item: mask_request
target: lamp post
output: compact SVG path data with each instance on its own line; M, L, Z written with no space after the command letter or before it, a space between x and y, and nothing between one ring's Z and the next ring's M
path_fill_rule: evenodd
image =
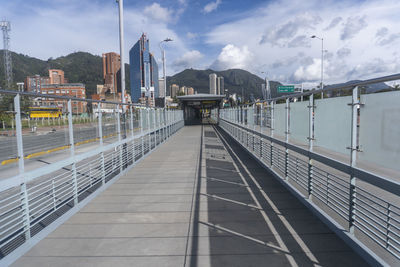
M115 0L118 4L119 8L119 30L120 50L120 60L121 68L120 66L121 72L121 101L124 105L125 101L125 75L124 56L124 38L123 19L123 0ZM124 111L125 107L123 104L122 108Z
M166 38L166 39L160 42L159 45L162 54L163 68L163 76L164 84L163 82L164 88L163 87L164 93L164 109L166 106L166 90L167 86L166 75L166 71L165 54L165 49L163 49L161 45L162 45L163 42L167 42L174 41L170 38Z
M321 89L323 89L323 70L324 54L323 56L324 52L324 47L323 40L324 42L323 38L319 37L315 35L314 35L312 36L311 37L311 38L315 38L321 40ZM321 93L321 97L323 100L323 90Z

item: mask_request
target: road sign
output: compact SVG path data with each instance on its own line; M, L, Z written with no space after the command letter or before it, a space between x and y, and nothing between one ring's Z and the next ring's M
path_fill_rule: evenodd
M295 86L293 85L289 85L287 86L278 86L278 93L293 93L295 88Z

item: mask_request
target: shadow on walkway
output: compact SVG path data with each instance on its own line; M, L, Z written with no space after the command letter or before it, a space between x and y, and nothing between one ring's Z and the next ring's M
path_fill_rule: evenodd
M367 266L365 262L319 220L258 163L231 138L221 130L209 125L203 127L202 161L197 188L197 200L194 205L191 239L186 266L312 266L316 265L327 266Z

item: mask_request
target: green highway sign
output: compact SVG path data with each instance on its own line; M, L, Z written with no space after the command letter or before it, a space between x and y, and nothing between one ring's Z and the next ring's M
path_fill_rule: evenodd
M286 86L278 86L278 92L281 93L293 93L295 88L295 86L293 85L290 85Z

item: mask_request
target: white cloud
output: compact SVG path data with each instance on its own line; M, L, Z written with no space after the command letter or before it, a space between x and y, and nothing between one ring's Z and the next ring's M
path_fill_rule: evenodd
M203 12L205 13L209 13L217 9L218 7L222 2L221 0L217 0L214 2L212 2L208 3L205 7L204 5Z
M335 18L334 18L331 22L324 30L326 31L332 29L338 25L340 21L341 22L342 21L342 17L337 17Z
M227 44L222 50L217 59L210 67L215 70L222 70L236 68L248 69L252 60L252 54L249 50L247 46L243 46L242 48L235 46L231 44Z
M399 66L400 56L397 52L400 41L400 18L396 12L400 7L400 2L393 0L372 0L360 2L341 1L340 4L336 1L302 0L280 0L267 3L243 14L242 18L216 26L212 31L205 35L207 44L211 46L225 47L229 44L237 48L246 46L253 56L252 62L246 65L249 71L261 75L260 71L267 71L271 77L285 77L284 82L292 82L301 80L319 82L318 62L321 55L321 41L316 39L310 39L311 34L324 38L324 49L330 51L325 54L324 67L324 82L329 83L345 82L349 79L363 79L372 78L383 73L387 75L397 72L394 68L372 68L372 64L377 63L373 58L380 58L385 66ZM368 68L356 68L366 72L354 71L355 66L368 66ZM298 56L301 52L305 56ZM354 78L355 73L360 76Z
M118 5L112 1L101 3L94 1L69 0L63 2L62 8L58 8L59 2L50 2L46 5L39 5L22 0L6 1L2 8L6 9L5 15L11 22L12 26L11 39L11 50L20 53L45 60L51 57L55 58L66 55L75 51L84 51L97 55L113 51L119 53L118 12ZM165 46L167 50L168 75L172 73L173 68L171 67L173 60L189 50L188 45L171 27L167 21L168 15L158 14L160 19L156 20L144 14L142 9L137 9L127 6L124 9L125 53L125 62L129 62L129 51L144 31L150 41L150 50L155 56L160 66L160 50L158 46L159 42L167 37L171 37L174 41ZM183 69L175 69L179 71Z
M320 79L321 75L321 60L319 59L313 59L313 63L307 66L301 66L296 70L294 74L294 78L298 81L314 81ZM324 62L326 67L328 67L326 63Z
M173 62L174 67L177 68L175 67L189 68L195 66L198 61L202 58L203 58L203 54L202 54L197 50L192 50L185 53L179 58Z
M195 39L199 36L198 35L197 33L187 32L186 37L187 35L187 38L191 39Z
M367 24L365 16L361 17L357 16L355 17L349 17L344 25L344 27L342 30L341 36L341 40L344 40L352 38L357 34L363 29L367 27Z
M167 8L161 7L160 4L156 3L153 3L153 4L144 8L144 14L150 16L152 20L153 19L157 21L166 22L170 22L172 17L172 11L171 11Z

